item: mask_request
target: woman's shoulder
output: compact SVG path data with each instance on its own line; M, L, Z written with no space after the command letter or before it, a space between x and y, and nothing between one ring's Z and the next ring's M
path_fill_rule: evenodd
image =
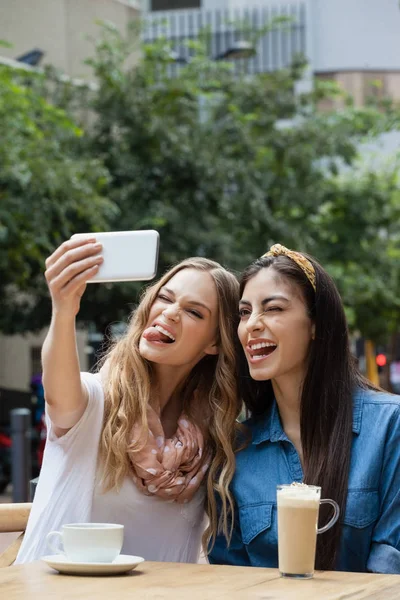
M354 399L357 401L361 401L365 405L375 405L379 408L383 408L389 406L391 406L395 411L397 407L400 407L400 395L394 394L384 390L379 390L367 388L365 389L361 388L357 388L354 394Z
M269 429L269 423L267 414L261 415L254 415L239 423L238 424L236 432L236 444L237 452L242 453L249 452L253 444L264 439Z
M388 427L392 428L394 422L400 423L400 396L386 391L366 388L357 388L354 393L353 398L353 431L360 432L366 424L368 430L375 426L378 422L381 430Z
M97 398L102 398L104 395L104 388L105 380L104 376L101 371L95 373L87 372L81 372L80 374L82 383L86 389L89 399L94 397Z
M98 442L96 441L102 426L104 411L104 395L103 386L98 373L82 372L80 374L82 384L86 390L87 396L87 405L82 415L76 424L65 433L63 435L59 435L52 423L47 413L46 415L47 437L46 448L62 446L66 449L70 447L76 450L80 442L85 449L89 446L90 440L94 440L93 443L95 447Z

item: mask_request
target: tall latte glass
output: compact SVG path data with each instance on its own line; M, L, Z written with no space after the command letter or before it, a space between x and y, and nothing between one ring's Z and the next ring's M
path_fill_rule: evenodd
M339 507L335 501L328 499L320 499L321 488L316 486L310 486L303 484L277 485L278 530L278 544L279 566L281 576L292 578L309 578L313 577L314 572L317 534L323 533L332 527L336 522L339 516ZM319 506L324 503L330 503L334 509L334 514L330 521L323 527L318 529Z

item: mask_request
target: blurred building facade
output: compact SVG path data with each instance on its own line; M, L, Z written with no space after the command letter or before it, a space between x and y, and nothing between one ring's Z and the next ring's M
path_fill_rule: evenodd
M182 39L194 37L200 26L209 25L213 35L214 53L217 55L227 50L234 40L243 34L227 22L244 19L258 29L273 16L288 15L294 19L289 32L281 31L270 32L257 48L257 55L250 61L249 72L268 71L288 64L294 52L303 52L309 62L311 73L320 78L337 80L355 99L356 104L361 105L369 95L389 96L396 100L400 100L400 11L398 2L393 0L142 0L142 11L150 24L147 36L151 39L162 33L176 42L177 53L186 52L182 47Z
M25 0L0 0L0 38L12 44L12 48L0 48L0 55L9 58L16 59L36 49L44 53L42 62L50 64L71 77L82 78L92 77L91 68L83 63L93 53L93 40L99 36L100 31L98 21L111 21L123 32L130 20L134 19L139 15L138 4L124 0L37 0L33 2Z

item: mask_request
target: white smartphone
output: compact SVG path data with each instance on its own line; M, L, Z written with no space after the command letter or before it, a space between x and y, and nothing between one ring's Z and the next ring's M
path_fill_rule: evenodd
M135 231L89 233L73 234L70 239L94 237L96 241L102 244L102 255L104 259L97 273L88 283L149 280L155 277L157 269L159 246L159 233L154 230L139 230Z

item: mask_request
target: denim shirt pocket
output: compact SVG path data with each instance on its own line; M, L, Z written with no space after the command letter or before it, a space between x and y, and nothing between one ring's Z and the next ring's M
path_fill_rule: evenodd
M378 491L370 490L349 490L347 496L346 511L342 521L344 525L348 525L352 527L360 529L365 528L373 524L377 520L379 513L379 496Z
M270 502L245 505L239 508L239 515L242 540L246 547L252 566L275 566L277 562L277 524L274 518L274 504Z
M341 520L343 525L342 542L339 563L342 569L352 571L365 571L371 545L373 529L379 516L379 510L380 504L378 491L372 490L349 490L347 496L346 511L344 516Z

